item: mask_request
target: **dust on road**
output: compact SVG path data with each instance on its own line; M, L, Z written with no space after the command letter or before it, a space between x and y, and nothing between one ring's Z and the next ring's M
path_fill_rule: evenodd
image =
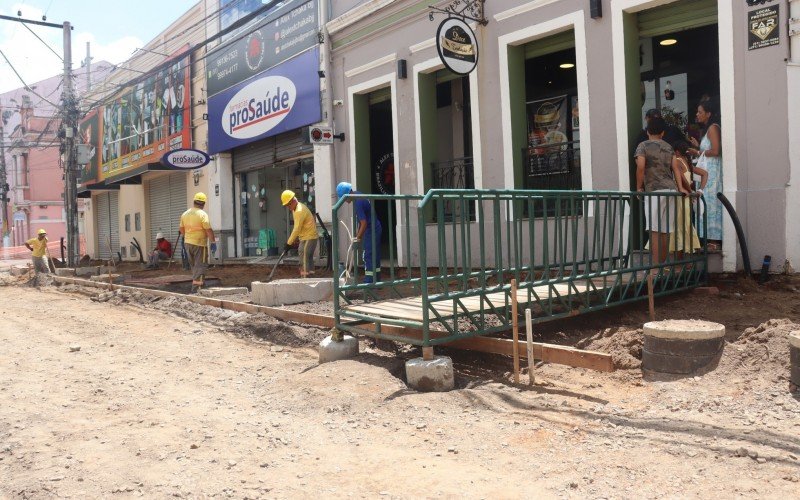
M256 333L253 319L237 315L202 324L161 311L133 304L91 302L85 297L42 288L0 287L0 495L13 498L214 496L239 498L320 496L337 497L552 497L731 496L786 497L800 490L800 403L773 381L749 390L746 379L729 385L715 377L645 384L632 372L602 374L556 366L543 367L536 389L517 388L500 379L468 380L458 373L460 390L442 394L419 394L405 388L400 360L369 348L358 359L317 366L313 343L326 332L259 319Z

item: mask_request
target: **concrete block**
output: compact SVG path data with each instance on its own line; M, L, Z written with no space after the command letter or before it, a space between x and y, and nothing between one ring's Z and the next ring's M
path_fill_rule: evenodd
M106 283L109 282L109 274L103 274L99 275L90 277L90 280L96 282L102 282ZM116 274L111 274L110 277L111 282L116 283L122 283L124 280L122 275Z
M29 266L25 265L25 266L20 265L18 266L12 266L10 269L10 274L13 276L21 276L29 272Z
M265 306L275 306L295 304L307 302L314 302L327 301L333 299L333 281L329 278L322 278L310 279L294 279L278 280L266 283L256 281L251 284L252 288L251 298L253 303Z
M452 360L450 357L442 356L434 356L433 360L425 360L421 357L412 359L406 362L405 366L406 370L406 379L409 387L422 392L445 392L454 389L454 374Z
M199 295L206 297L218 297L230 295L244 295L250 292L248 290L246 287L212 287L210 288L204 288L199 291Z
M107 273L110 271L108 267L102 266L89 266L85 267L80 267L75 269L75 275L79 277L84 277L98 275L102 273Z
M341 342L333 341L331 335L322 340L319 345L319 364L352 358L359 354L359 346L358 339L348 335L344 335Z
M56 268L55 273L58 276L75 276L75 269L73 268Z

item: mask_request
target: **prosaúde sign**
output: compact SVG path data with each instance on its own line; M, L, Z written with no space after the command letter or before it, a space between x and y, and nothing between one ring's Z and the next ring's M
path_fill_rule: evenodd
M200 168L208 164L211 161L209 155L202 151L195 149L186 148L171 151L165 154L161 159L161 163L166 166L177 169L183 169L187 170Z
M294 1L279 9L250 32L239 36L234 40L209 53L207 81L208 87L208 95L213 95L256 75L318 44L317 34L319 29L317 0L313 0L300 4Z
M448 18L441 23L437 31L436 39L439 56L445 66L455 73L462 75L466 75L472 72L477 65L479 53L477 39L474 32L466 22L457 18Z
M320 82L317 73L319 62L319 48L305 52L259 75L209 98L209 153L212 154L321 121Z

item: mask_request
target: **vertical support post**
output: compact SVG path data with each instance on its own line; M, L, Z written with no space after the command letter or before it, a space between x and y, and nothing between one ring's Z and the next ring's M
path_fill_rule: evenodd
M422 350L422 356L423 360L428 361L430 361L434 359L434 354L433 347L423 347Z
M648 272L647 277L648 297L650 321L656 321L655 315L654 298L654 287L653 283L652 268Z
M525 311L526 331L527 349L527 356L529 375L529 385L535 385L535 376L534 371L535 363L533 351L532 326L532 316L531 309L527 308Z
M516 279L511 279L511 293L513 336L513 352L514 374L514 382L518 384L519 382L519 371L520 367L519 350L519 328L518 313L517 290L517 283Z
M64 157L65 179L65 204L67 219L67 227L68 267L74 267L79 250L78 238L77 189L77 169L75 151L76 120L77 116L72 77L71 26L70 22L63 22L64 88L62 96L64 120Z
M2 225L0 228L0 243L3 247L10 246L10 242L8 238L10 231L11 223L8 218L8 193L9 189L8 182L6 164L5 151L4 147L5 141L4 121L2 118L2 105L0 105L0 203L1 209L0 217L2 220Z

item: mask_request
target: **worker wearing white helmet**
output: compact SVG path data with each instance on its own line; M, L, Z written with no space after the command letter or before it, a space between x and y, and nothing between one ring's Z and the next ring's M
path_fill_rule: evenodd
M214 232L211 228L209 217L204 209L208 197L203 193L197 193L193 199L193 206L181 215L179 231L183 236L186 250L192 270L192 293L197 292L203 285L209 258L208 249L210 243L210 253L215 255L217 248Z
M317 229L314 215L308 207L298 201L294 192L290 190L285 190L281 195L281 203L292 213L294 222L294 228L288 239L285 249L287 252L299 239L299 265L301 278L305 278L314 274L314 255L319 235Z
M49 268L46 254L48 241L46 237L47 233L44 229L39 229L37 232L37 237L29 239L25 242L25 246L32 251L32 261L35 272L45 274L49 273Z
M172 247L169 241L165 238L163 233L159 232L156 235L156 246L153 251L149 255L149 259L147 267L149 269L158 269L160 260L167 260L171 258L173 253Z

